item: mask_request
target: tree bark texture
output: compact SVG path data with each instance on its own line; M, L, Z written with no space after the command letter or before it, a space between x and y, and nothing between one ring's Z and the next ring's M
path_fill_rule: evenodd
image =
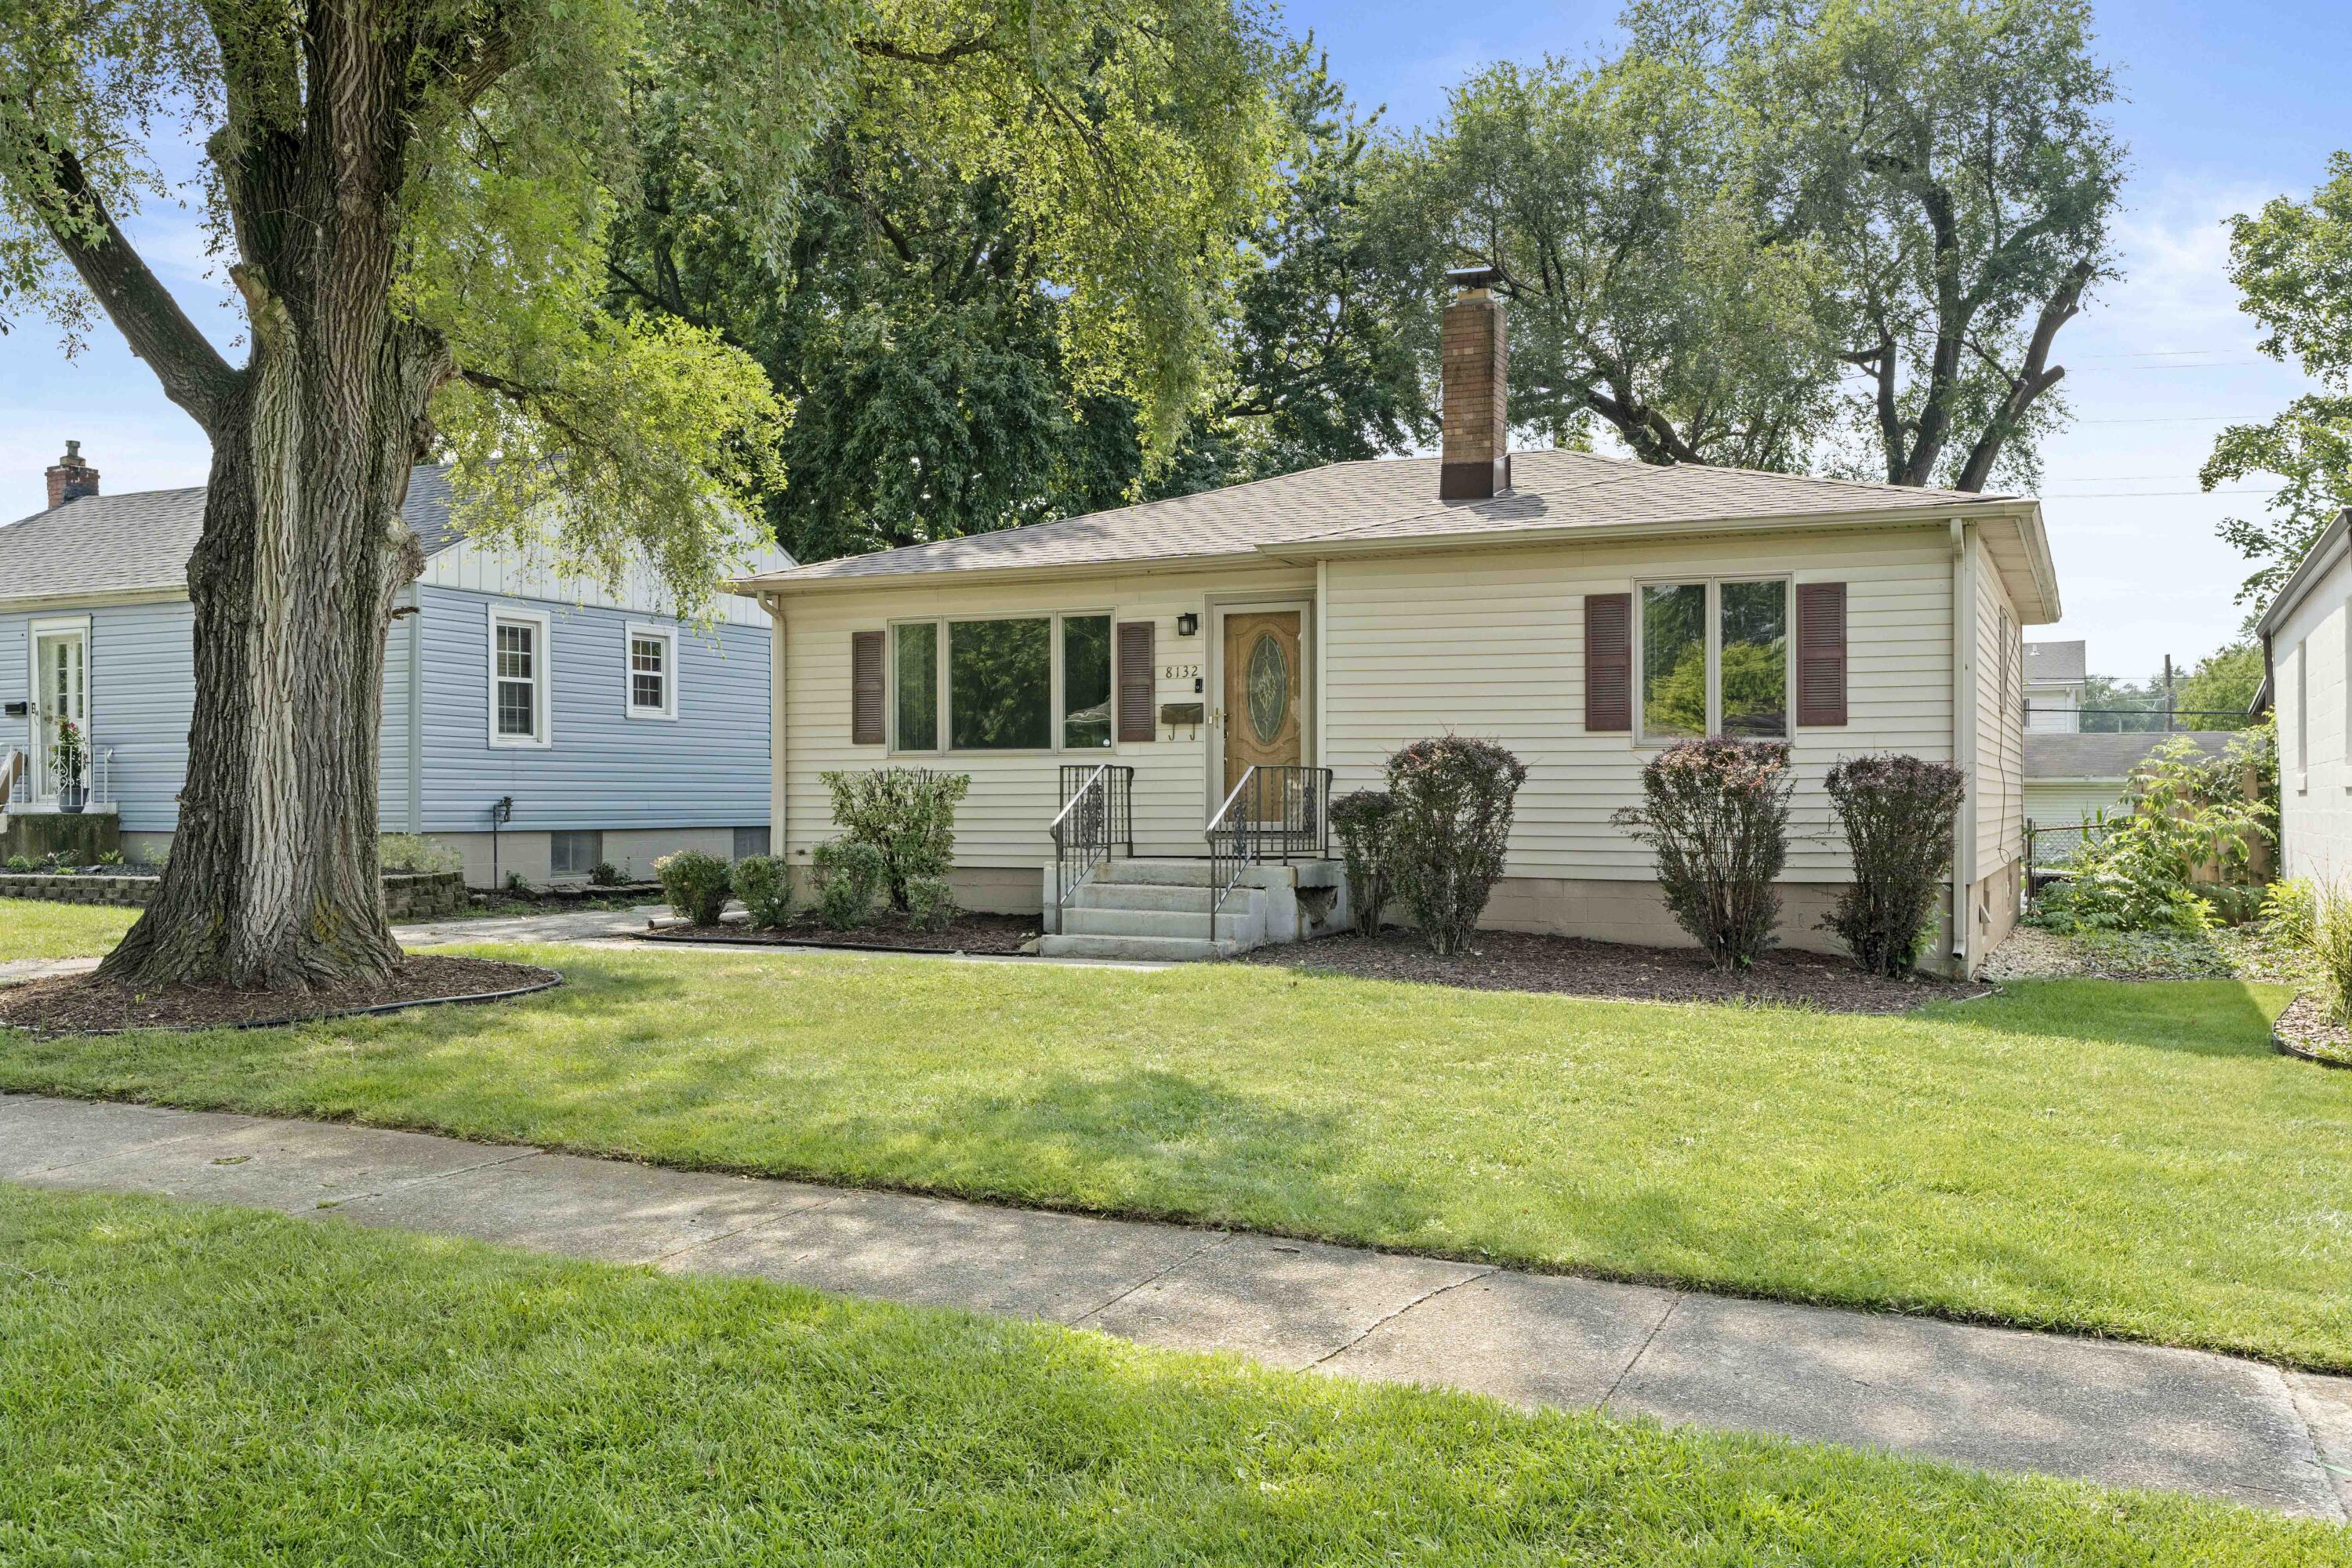
M212 437L213 456L202 535L188 565L196 697L177 832L158 894L100 973L135 985L215 981L248 988L293 989L388 974L401 959L382 908L377 847L379 731L385 635L395 594L422 569L422 553L399 515L412 465L425 453L426 400L452 366L441 340L400 320L393 306L396 212L406 139L408 52L355 7L314 5L303 47L308 103L290 125L243 118L232 72L229 129L217 142L241 259L231 270L247 301L252 352L244 368L181 377L198 388L182 400ZM139 265L117 237L72 258L85 274Z

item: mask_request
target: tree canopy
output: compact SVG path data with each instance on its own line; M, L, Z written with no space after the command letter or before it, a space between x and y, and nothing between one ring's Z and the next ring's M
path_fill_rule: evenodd
M1400 149L1389 190L1412 268L1426 291L1447 263L1473 259L1500 268L1514 315L1514 416L1564 440L1605 426L1643 459L1818 469L1971 490L2032 478L2034 444L2059 416L2054 339L2115 266L2108 229L2122 175L2122 152L2104 117L2113 81L2092 52L2089 7L2080 0L1636 0L1624 14L1627 47L1598 64L1489 68L1457 89L1443 123Z
M735 239L730 204L674 168L679 150L665 142L647 149L645 215L608 256L615 310L713 327L757 358L794 413L782 443L792 484L770 500L779 536L804 560L950 537L1402 446L1423 417L1418 366L1401 337L1355 215L1367 132L1309 41L1273 54L1265 126L1277 178L1267 201L1229 204L1223 225L1205 240L1219 316L1181 354L1187 379L1157 394L1140 371L1105 376L1070 333L1076 301L1038 226L1031 174L929 142L927 122L906 120L900 78L929 68L887 57L860 62L856 100L826 130L801 190L793 245L774 260Z
M2320 532L2352 500L2352 152L2337 152L2330 161L2329 174L2307 202L2278 196L2255 214L2231 219L2232 279L2242 293L2241 308L2264 328L2259 348L2275 360L2297 363L2321 388L2296 399L2267 423L2231 426L2221 434L2200 476L2206 489L2267 472L2286 481L2267 502L2267 517L2231 517L2221 525L2221 536L2256 564L2237 596L2258 610L2280 587Z
M1108 11L1067 0L383 0L343 6L266 0L0 0L0 72L13 111L0 120L0 319L44 311L79 335L110 314L192 413L230 373L112 226L143 200L176 197L157 139L185 135L205 149L200 201L257 334L270 330L265 290L314 259L269 251L268 185L300 163L319 74L312 52L344 26L368 32L397 58L404 133L384 144L379 235L393 252L392 311L447 350L428 390L433 439L456 463L469 530L492 542L550 542L567 563L611 577L635 554L650 558L685 604L705 600L723 562L751 539L752 501L783 483L789 413L747 333L846 202L925 204L987 196L1020 248L1019 268L1052 300L1045 356L1081 397L1121 399L1143 449L1171 450L1209 401L1238 259L1231 237L1262 212L1281 131L1269 94L1276 47L1263 16L1229 0L1150 0ZM657 311L615 307L619 271L662 247L672 306ZM726 311L684 294L696 266L737 286ZM923 353L972 342L972 321Z

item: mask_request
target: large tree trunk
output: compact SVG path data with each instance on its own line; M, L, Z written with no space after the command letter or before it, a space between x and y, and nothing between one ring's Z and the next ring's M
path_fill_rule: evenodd
M249 284L257 348L245 398L216 430L203 535L189 565L197 700L173 851L154 900L100 973L136 984L215 980L244 987L289 988L387 974L400 959L382 909L377 849L379 733L384 638L394 595L422 563L399 512L418 447L423 403L443 363L434 345L388 321L305 334L282 304ZM339 363L335 339L377 339L360 363Z
M231 271L247 302L252 357L231 386L201 405L214 454L203 533L188 565L197 700L173 855L154 900L100 973L138 985L204 980L278 990L387 975L401 959L382 908L377 847L379 734L384 639L394 595L423 564L400 512L413 463L424 454L426 399L452 367L446 343L399 317L393 297L399 192L410 132L406 46L364 7L321 5L310 13L305 51L312 79L299 128L231 111L231 130L216 140L242 260Z

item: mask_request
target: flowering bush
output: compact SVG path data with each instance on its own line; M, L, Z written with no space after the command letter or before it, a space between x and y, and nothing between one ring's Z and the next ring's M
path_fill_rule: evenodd
M1381 914L1393 889L1394 866L1391 828L1396 809L1394 797L1385 791L1357 790L1339 799L1330 808L1330 823L1341 840L1352 919L1359 934L1376 937L1381 928Z
M1747 969L1771 943L1781 909L1775 881L1785 862L1788 804L1792 784L1787 743L1706 739L1678 742L1654 757L1643 770L1643 805L1619 810L1612 819L1657 853L1659 881L1670 911L1720 968Z
M1841 761L1827 774L1826 786L1844 829L1854 877L1822 925L1836 933L1867 972L1898 977L1911 971L1932 926L1945 871L1953 858L1956 816L1965 789L1962 773L1948 764L1902 755L1878 755Z
M1462 952L1501 874L1517 789L1525 780L1528 769L1512 752L1489 742L1448 736L1412 743L1391 755L1385 772L1392 802L1387 837L1396 889L1436 953L1450 956Z

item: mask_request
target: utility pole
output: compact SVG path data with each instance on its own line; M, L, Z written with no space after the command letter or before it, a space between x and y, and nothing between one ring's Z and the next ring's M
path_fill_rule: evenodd
M2175 731L2175 711L2173 688L2173 658L2168 653L2164 656L2164 692L2165 732L2168 735Z

